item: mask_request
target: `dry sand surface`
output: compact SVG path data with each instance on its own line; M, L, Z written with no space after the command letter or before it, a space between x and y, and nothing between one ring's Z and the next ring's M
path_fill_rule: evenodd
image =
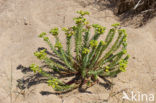
M41 84L33 86L31 88L21 91L16 87L17 83L17 79L19 79L24 76L20 71L16 70L17 66L21 64L24 66L28 66L32 63L41 63L33 56L33 52L37 50L38 47L47 47L41 39L38 39L37 35L43 31L47 32L50 28L55 27L62 27L73 24L72 18L74 17L77 10L87 10L92 13L88 19L93 23L98 23L104 25L108 27L112 24L118 22L118 18L113 15L112 11L108 10L99 11L98 8L93 5L86 6L85 9L78 1L80 0L0 0L0 64L0 103L134 103L136 102L124 101L122 99L122 92L123 90L130 94L131 91L149 94L156 94L156 27L156 18L153 19L148 23L145 26L135 29L131 27L124 27L127 31L128 35L128 51L131 56L130 60L128 65L127 72L120 74L117 78L111 79L115 84L111 90L108 90L102 86L96 85L88 89L91 93L80 93L76 90L70 93L60 96L52 94L44 96L39 93L43 90L48 91L54 91L45 84ZM155 102L149 102L152 103L156 103L156 95L155 97ZM62 42L65 42L62 37ZM145 101L140 103L146 103Z

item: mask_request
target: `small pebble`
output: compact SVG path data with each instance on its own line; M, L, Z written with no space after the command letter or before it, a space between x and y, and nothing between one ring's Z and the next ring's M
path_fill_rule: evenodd
M28 25L28 23L24 22L24 25Z
M137 58L133 57L131 58L135 59Z
M28 20L25 16L23 19L24 19L24 25L28 25L29 23L28 24Z

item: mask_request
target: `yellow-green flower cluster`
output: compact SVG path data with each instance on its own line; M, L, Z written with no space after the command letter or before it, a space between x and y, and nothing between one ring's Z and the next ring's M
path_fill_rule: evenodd
M126 30L124 29L119 29L118 31L119 35L125 34L123 35L126 36L127 36Z
M57 36L59 32L59 30L56 26L56 28L51 29L49 33L50 33L54 36Z
M75 23L77 24L81 24L86 22L86 18L80 17L76 17L78 18L74 18Z
M68 37L72 37L70 36L74 35L75 32L74 32L73 28L64 28L66 27L62 28L62 30L66 33L64 34Z
M69 29L65 27L64 28L63 26L62 31L66 32L70 30Z
M87 19L82 16L89 15L89 12L80 10L81 11L77 11L78 15L79 13L80 15L81 16L74 18L75 23L77 24L81 24L88 25L89 23L89 22L85 20Z
M121 23L118 23L110 25L114 27L115 27L115 28L121 25L119 24Z
M43 50L35 52L34 54L38 59L42 60L42 59L46 58L47 54L45 51L46 51L44 48Z
M106 73L107 72L109 72L109 68L111 67L107 66L105 68Z
M63 47L61 43L58 41L57 41L55 45L56 48L61 49Z
M51 79L50 78L47 82L49 87L50 86L51 86L55 89L58 85L59 84L57 79L55 78Z
M90 42L90 46L93 48L97 47L98 43L98 41L96 40L91 40Z
M87 54L91 51L87 48L83 48L82 52L83 54Z
M43 32L38 36L41 38L43 38L46 34L47 33Z
M34 64L31 64L30 67L31 70L35 73L40 70L39 66Z
M94 24L92 25L95 29L95 32L100 35L101 34L103 34L105 32L106 28L98 24Z
M49 41L49 38L46 36L44 35L48 35L44 32L42 32L39 36L41 39L42 37L44 41Z
M49 38L47 37L43 37L44 42L45 41L49 41Z
M87 15L89 15L89 12L87 11L83 11L81 10L76 12L82 16Z
M125 72L126 71L127 63L129 63L125 60L123 59L119 61L119 70L122 70L120 71Z

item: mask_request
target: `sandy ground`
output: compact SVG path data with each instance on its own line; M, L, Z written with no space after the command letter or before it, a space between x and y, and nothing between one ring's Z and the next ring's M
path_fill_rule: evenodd
M27 90L21 91L16 87L17 83L17 79L19 79L24 76L21 72L16 70L17 66L21 64L25 66L29 66L32 62L35 63L41 63L33 56L33 52L37 50L38 47L47 47L42 40L38 39L37 35L43 31L47 32L50 28L55 27L62 27L73 24L72 18L74 17L77 10L87 10L92 13L88 19L93 23L99 23L108 27L112 24L118 22L117 16L116 18L111 11L107 10L100 11L95 6L91 5L84 7L76 0L0 0L0 60L0 103L136 103L131 101L122 101L122 92L123 90L128 93L132 91L149 94L156 94L156 36L156 18L152 19L148 24L140 28L136 29L129 27L125 27L127 31L128 35L128 51L131 56L130 60L128 65L127 72L121 74L116 78L111 80L116 84L110 91L101 86L95 85L87 90L93 93L80 93L76 90L68 94L62 96L52 95L43 96L40 94L41 90L54 91L45 84L41 84L34 86ZM149 103L156 103L156 95L155 97L155 101ZM146 103L145 101L140 103Z

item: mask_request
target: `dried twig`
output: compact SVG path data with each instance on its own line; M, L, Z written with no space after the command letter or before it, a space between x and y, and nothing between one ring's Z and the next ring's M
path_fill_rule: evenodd
M134 6L133 10L135 10L141 5L143 4L140 4L142 0L139 0L137 4Z

